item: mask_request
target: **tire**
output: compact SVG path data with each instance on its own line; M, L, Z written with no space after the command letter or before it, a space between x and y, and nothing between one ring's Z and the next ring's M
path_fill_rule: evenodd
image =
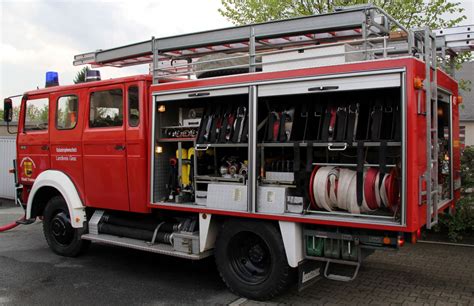
M84 252L90 244L90 242L81 239L81 235L85 233L85 228L76 229L71 226L69 211L66 203L61 196L55 196L49 200L44 211L43 217L43 230L46 241L53 252L59 255L70 257L75 257Z
M292 282L293 270L288 264L281 235L274 225L270 223L259 221L242 220L232 219L224 223L217 238L215 248L215 258L217 267L223 280L233 293L255 300L269 300L283 292Z

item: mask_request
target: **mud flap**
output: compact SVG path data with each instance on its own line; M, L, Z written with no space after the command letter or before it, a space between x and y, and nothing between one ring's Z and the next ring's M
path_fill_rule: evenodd
M303 260L298 266L298 291L301 291L311 286L319 280L322 279L322 272L324 269L324 262L317 261L311 260Z

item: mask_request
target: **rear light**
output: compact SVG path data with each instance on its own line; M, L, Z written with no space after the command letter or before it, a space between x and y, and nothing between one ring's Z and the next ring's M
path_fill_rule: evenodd
M383 244L385 245L389 245L391 243L391 239L388 237L384 237L383 240Z
M419 77L415 77L414 80L414 88L417 89L423 89L423 80Z
M461 96L457 96L457 104L459 105L463 103L463 97Z
M405 242L405 238L403 236L399 236L397 242L398 246L400 247L404 246Z
M421 237L421 229L418 229L416 233L416 236L419 240Z

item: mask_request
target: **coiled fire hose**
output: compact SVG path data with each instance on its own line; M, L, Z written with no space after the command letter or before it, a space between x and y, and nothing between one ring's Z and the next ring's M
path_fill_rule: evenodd
M330 166L325 167L315 167L312 172L310 179L309 193L312 207L326 210L330 212L336 209L345 210L353 214L357 214L374 211L381 207L385 207L393 210L397 204L398 198L398 188L396 170L394 169L388 174L383 174L376 168L371 167L364 172L363 179L363 199L360 207L357 202L357 172L349 169Z

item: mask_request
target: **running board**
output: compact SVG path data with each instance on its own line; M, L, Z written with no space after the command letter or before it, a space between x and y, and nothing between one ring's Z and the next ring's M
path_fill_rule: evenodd
M172 256L187 259L195 260L199 260L208 257L213 254L211 249L200 254L189 254L181 252L176 251L171 245L165 244L151 244L148 242L131 238L121 237L105 234L85 234L81 236L82 239L100 243L124 247L129 248L160 254Z

